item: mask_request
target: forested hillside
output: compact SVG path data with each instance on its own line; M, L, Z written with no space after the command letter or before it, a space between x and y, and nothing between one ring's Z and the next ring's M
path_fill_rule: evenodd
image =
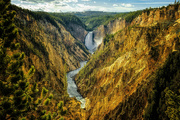
M111 19L115 17L113 16L119 13L113 12L109 12L93 11L86 11L84 12L80 12L70 13L74 15L75 15L80 18L82 22L86 25L86 29L89 31L91 31L95 29L101 25L104 24Z
M108 23L113 21L114 20L121 18L122 19L126 19L126 22L129 23L136 17L142 13L142 11L147 11L150 9L145 9L147 10L141 10L134 12L125 12L121 13L115 12L108 12L92 11L80 12L70 13L74 15L75 15L80 18L82 22L86 25L86 29L90 31L91 31L98 28L101 25L106 25L104 26L108 25Z

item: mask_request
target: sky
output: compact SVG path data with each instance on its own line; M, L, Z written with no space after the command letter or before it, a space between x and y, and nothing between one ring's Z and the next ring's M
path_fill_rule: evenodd
M35 11L55 12L76 12L91 11L95 11L114 12L126 12L139 10L151 7L153 8L156 7L166 6L169 4L174 3L175 0L11 0L11 3L21 7L27 9Z

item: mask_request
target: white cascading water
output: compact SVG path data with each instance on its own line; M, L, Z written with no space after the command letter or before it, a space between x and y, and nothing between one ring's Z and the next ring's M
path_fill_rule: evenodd
M94 42L93 37L93 32L89 32L86 37L85 40L85 45L89 51L91 53L92 53L96 50L97 46L98 45Z
M83 61L79 63L81 64L80 65L81 67L73 71L68 72L67 75L67 81L68 85L67 90L70 97L76 97L77 100L81 102L81 108L85 108L85 105L86 101L80 94L77 90L77 87L73 78L74 78L75 75L78 74L78 73L83 66L86 66L84 65L88 62L87 61ZM94 53L94 52L96 49L98 45L97 43L93 41L93 32L89 32L86 37L85 40L85 45L88 49L90 53Z

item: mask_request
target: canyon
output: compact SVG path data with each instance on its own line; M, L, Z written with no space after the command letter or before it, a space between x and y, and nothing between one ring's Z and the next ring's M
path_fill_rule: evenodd
M18 37L16 41L22 44L20 50L25 53L25 58L23 66L23 70L24 70L26 74L33 65L36 71L32 77L32 80L28 83L32 84L36 83L39 91L36 96L41 96L41 92L44 87L49 91L47 95L53 94L53 99L50 105L43 109L52 112L57 112L57 107L59 102L63 101L64 105L63 109L68 110L68 114L64 116L64 119L76 118L80 118L82 117L81 113L80 102L73 98L69 97L68 93L66 73L79 68L81 64L79 63L82 61L87 61L91 55L88 51L83 43L87 33L88 33L84 28L82 23L78 23L78 18L74 16L75 21L65 24L67 22L59 19L49 14L42 12L34 12L17 7L12 5L11 8L16 11L15 24L18 29L19 33ZM73 111L76 110L76 112Z
M47 83L52 85L54 87L64 93L64 89L63 91L61 90L62 86L60 85L66 86L65 75L66 72L69 71L74 70L80 67L79 61L83 61L88 60L88 59L90 55L83 44L80 40L80 38L73 37L73 34L75 37L75 34L85 40L85 36L87 32L83 27L78 25L79 24L70 24L66 26L69 26L65 28L62 24L55 20L54 20L44 13L40 14L36 14L32 12L23 10L21 8L15 7L14 9L16 10L17 14L15 20L17 27L18 27L20 36L19 36L18 40L21 44L22 48L26 55L25 64L25 69L29 69L30 65L34 65L36 70L34 77L35 80L48 82L49 79L55 82L51 83ZM45 17L47 18L43 18L43 15L47 16ZM81 35L78 33L79 32L83 33ZM67 30L71 29L71 31ZM77 32L76 34L75 31L77 31Z
M168 7L164 7L145 11L142 11L142 14L138 16L130 23L126 24L125 20L121 19L117 20L119 22L111 23L111 22L106 26L108 27L100 26L95 32L94 40L101 39L105 36L102 43L98 48L98 49L88 62L86 66L80 71L75 80L82 96L86 98L86 119L92 120L97 119L97 120L104 119L120 119L124 120L141 119L147 119L147 115L151 119L166 119L165 109L160 107L159 105L159 109L164 109L158 112L154 112L154 114L157 114L155 118L149 113L153 113L149 107L151 105L148 99L150 99L148 94L152 94L151 92L153 91L156 78L158 77L157 72L166 62L169 58L172 53L179 55L179 47L180 43L179 38L180 32L179 34L180 24L179 19L180 15L179 11L180 7L179 5L169 5ZM159 95L157 99L158 102L163 95ZM152 112L146 112L147 105L150 110L148 110ZM105 35L106 34L110 34L113 33L113 35ZM178 83L179 77L178 78L176 82ZM162 103L166 106L165 102ZM178 72L179 68L176 69ZM161 91L165 90L166 86L165 88ZM157 106L154 108L158 108Z
M81 22L79 18L73 15L66 15L41 12L34 12L20 8L12 4L11 9L16 11L15 25L19 32L16 41L20 43L20 51L24 52L25 58L22 70L26 73L33 65L36 71L28 83L32 86L36 83L39 90L36 96L42 96L41 92L46 87L48 95L54 94L49 106L40 105L40 110L55 114L51 119L60 119L63 115L63 119L72 120L70 119L81 120L136 120L145 119L149 120L154 119L158 120L162 119L167 120L174 116L178 117L178 112L180 88L180 13L180 4L175 4L165 7L149 9L140 11L127 13L132 20L128 21L126 17L115 18L110 21L106 25L102 25L90 33L85 29L85 25ZM177 112L172 113L173 110ZM173 106L171 103L173 100Z
M75 77L82 68L86 65L87 61L81 61L80 64L81 65L80 68L77 69L69 72L67 74L67 81L68 85L67 89L69 96L70 97L74 97L79 101L81 102L81 108L85 108L86 101L80 94L77 90L77 88L76 84L74 80ZM91 54L93 54L93 52L97 49L98 45L96 41L93 40L93 32L88 32L88 34L86 36L84 41L85 45Z

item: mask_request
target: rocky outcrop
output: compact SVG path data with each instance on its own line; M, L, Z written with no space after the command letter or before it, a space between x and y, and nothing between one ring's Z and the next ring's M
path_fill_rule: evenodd
M173 5L166 8L159 9L155 9L152 11L147 12L143 12L139 17L135 18L131 24L115 34L107 37L106 42L107 44L102 43L98 50L95 53L85 67L80 72L76 78L76 80L79 90L84 97L86 97L87 102L86 107L86 119L94 120L107 119L123 120L142 119L145 109L148 104L148 94L152 91L153 85L153 80L155 76L156 71L162 66L168 57L170 53L172 53L180 50L179 46L180 44L180 31L179 33L180 26L179 5ZM101 29L103 34L98 33L99 37L105 33L105 28L102 27ZM160 17L161 16L160 12L164 14L164 16Z
M160 9L155 9L150 11L149 9L148 11L141 13L143 14L137 17L137 18L132 21L131 25L135 25L134 24L142 26L149 26L150 24L152 25L157 23L158 22L165 21L169 22L168 21L170 22L172 20L177 20L180 16L180 9L179 5L171 5L167 7L158 8Z
M106 34L114 34L119 31L123 29L124 27L125 29L126 24L125 20L120 18L118 18L114 20L109 22L107 25L101 25L101 26L97 28L98 29L94 31L94 39L97 43L101 43Z
M85 38L88 32L81 26L73 23L69 23L68 28L68 29L75 38L80 41L84 43Z

